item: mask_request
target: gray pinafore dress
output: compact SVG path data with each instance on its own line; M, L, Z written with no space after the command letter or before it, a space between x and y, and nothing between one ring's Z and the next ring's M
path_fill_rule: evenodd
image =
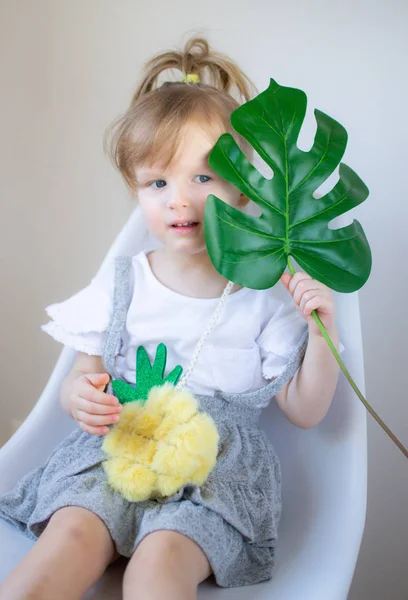
M140 502L129 502L109 486L102 464L105 455L101 448L104 437L88 434L78 427L55 448L44 465L26 474L11 491L0 497L0 516L32 539L37 539L45 528L52 514L61 507L78 506L88 509L99 516L107 527L119 553L129 558L146 535L159 530L173 530L187 536L199 545L206 555L212 567L217 584L222 587L245 586L266 580L272 577L278 525L281 511L281 473L279 461L269 440L257 424L262 411L274 396L293 376L301 363L307 343L307 329L281 375L259 390L236 394L218 392L213 397L195 395L201 410L207 412L215 421L219 434L219 449L216 466L203 486L186 485L171 497ZM114 305L103 354L104 366L113 379L119 378L115 365L130 299L131 257L117 257L115 268ZM111 383L107 390L112 393Z

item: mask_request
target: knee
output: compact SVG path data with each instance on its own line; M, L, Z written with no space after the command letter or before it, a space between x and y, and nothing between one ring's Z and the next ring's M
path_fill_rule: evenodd
M170 531L158 531L147 535L139 545L132 558L132 561L137 564L139 568L153 568L174 567L181 562L185 548L184 547L182 536L176 532Z
M190 587L195 587L211 574L211 569L208 561L202 550L190 539L180 533L172 531L160 530L146 536L135 551L125 571L124 586L142 583L148 588L156 579L159 573L162 580L169 578L176 580Z
M71 507L65 507L58 510L51 516L48 527L58 528L60 532L70 540L82 543L89 537L88 529L88 523L85 516L82 512L71 510Z
M74 545L80 546L82 549L94 546L98 542L102 546L107 533L106 528L97 515L88 510L81 507L70 506L59 509L51 516L49 524L54 528L58 528L59 534L64 536L67 541Z
M170 569L172 573L181 572L194 578L198 575L198 581L201 581L210 575L211 569L207 558L199 546L189 538L178 532L174 531L161 530L152 533L146 536L139 545L131 559L132 567L135 566L137 570L146 569L147 572L153 572L159 569L161 570Z

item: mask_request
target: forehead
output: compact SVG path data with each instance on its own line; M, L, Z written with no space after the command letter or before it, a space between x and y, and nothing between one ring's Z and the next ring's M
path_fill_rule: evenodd
M136 167L136 172L138 176L150 173L154 171L169 172L169 173L181 170L193 170L199 168L208 168L208 158L211 151L219 136L219 132L214 132L210 133L206 131L198 124L189 124L180 134L178 138L176 148L170 160L165 160L158 159L141 164Z

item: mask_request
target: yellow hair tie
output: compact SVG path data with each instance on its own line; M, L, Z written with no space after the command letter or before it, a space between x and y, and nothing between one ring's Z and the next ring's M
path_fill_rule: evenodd
M196 74L188 74L183 76L181 81L184 82L199 83L199 76Z

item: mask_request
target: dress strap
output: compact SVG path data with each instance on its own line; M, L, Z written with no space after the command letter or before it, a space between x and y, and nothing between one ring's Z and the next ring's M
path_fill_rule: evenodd
M119 379L121 378L115 367L115 360L120 348L122 333L125 325L127 313L131 298L132 268L132 257L128 256L119 256L115 258L115 277L113 297L113 307L102 356L105 369L110 374L113 379ZM112 393L110 382L108 388L108 393Z

